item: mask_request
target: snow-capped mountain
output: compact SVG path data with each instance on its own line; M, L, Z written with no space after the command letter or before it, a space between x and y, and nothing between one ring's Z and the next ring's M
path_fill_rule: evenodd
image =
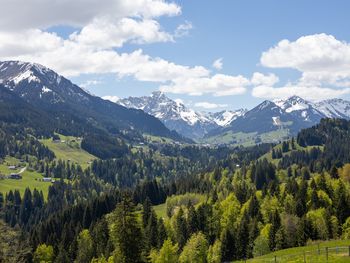
M162 92L153 92L151 96L135 97L120 99L117 103L126 107L140 109L158 118L170 129L174 130L188 138L197 139L220 134L228 131L237 132L252 133L256 132L259 134L283 129L287 130L292 135L296 134L300 129L309 127L318 123L321 119L326 117L333 118L350 118L350 102L338 99L327 100L316 103L308 101L298 96L293 96L287 99L282 99L271 101L267 100L250 110L241 109L236 111L204 112L197 112L187 107L180 101L176 101L169 98Z
M55 104L64 103L68 98L73 99L77 102L87 101L91 96L85 92L80 88L69 81L52 70L41 65L33 63L29 63L18 61L6 61L4 62L0 62L0 83L26 100L39 100L45 104Z
M243 116L247 111L246 109L238 109L240 110L233 111L229 111L227 110L218 112L210 113L212 112L206 113L207 116L217 124L222 127L228 126L229 125L235 120L239 117Z
M330 100L326 100L316 103L315 102L315 107L327 117L332 118L342 118L349 119L350 117L350 102L345 100L339 99L328 99Z
M287 99L282 99L271 101L266 100L251 110L247 112L242 116L237 118L227 127L212 132L207 136L218 136L227 134L227 132L238 133L256 133L256 137L258 137L262 134L280 130L285 130L280 136L293 135L298 133L301 129L310 127L318 123L323 118L341 118L350 119L350 102L339 99L335 99L327 100L315 103L303 99L297 96L293 96ZM285 138L275 138L271 141L277 141Z
M212 123L212 121L202 114L186 107L181 101L175 101L168 98L163 92L156 91L151 94L151 96L135 97L131 97L119 100L117 103L126 107L140 109L162 120L167 120L171 119L176 120L182 120L190 125L194 125L197 123Z
M188 138L197 139L202 137L210 130L218 128L219 126L216 122L204 114L193 110L187 107L180 101L176 100L176 101L169 98L162 92L156 91L149 96L137 97L131 97L120 99L117 103L123 106L130 108L140 109L151 115L152 115L161 120L169 129L174 130Z
M90 94L67 79L50 69L38 64L16 61L0 62L0 86L5 89L34 108L48 116L50 120L54 121L57 130L61 129L65 133L104 133L116 135L136 133L145 133L172 138L179 140L184 139L175 132L171 132L164 124L155 117L141 111L124 107Z
M297 118L299 118L304 121L313 123L318 122L321 118L325 117L323 113L317 108L315 104L311 102L297 96L293 96L285 100L276 100L273 102L287 113L293 115Z
M120 99L117 103L126 107L140 109L160 119L168 128L176 131L186 137L194 139L200 139L212 130L227 126L233 121L244 114L247 110L228 111L224 111L213 113L209 112L198 112L185 106L181 101L168 98L163 92L155 91L150 96L136 97L131 97Z

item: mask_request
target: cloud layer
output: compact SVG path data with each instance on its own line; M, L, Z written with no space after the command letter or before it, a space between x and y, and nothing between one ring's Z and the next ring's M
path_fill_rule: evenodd
M261 60L261 65L271 68L288 68L300 71L303 75L296 82L280 87L273 87L275 83L259 85L253 89L252 94L257 97L266 98L287 97L293 95L298 95L308 99L317 100L338 97L346 94L350 94L350 44L337 40L334 36L325 34L316 34L301 37L293 42L286 40L280 41L277 45L262 53Z
M207 102L197 102L199 103L195 103L194 106L197 107L207 109L211 109L224 108L228 106L227 104L219 104Z
M178 4L162 0L107 0L103 1L89 0L61 1L31 0L3 0L1 6L2 14L0 18L0 60L20 60L41 63L68 77L84 74L92 74L115 73L119 78L131 77L137 80L157 83L160 90L171 93L198 96L206 94L217 96L239 95L245 93L250 89L253 96L266 99L281 98L296 95L313 100L343 96L350 93L350 44L336 39L333 35L321 34L303 36L293 41L285 39L261 54L260 65L270 70L284 68L298 70L302 77L289 83L281 83L279 77L273 73L265 74L255 72L251 78L241 75L218 74L201 65L189 66L174 63L162 58L149 56L139 47L129 52L120 52L121 48L130 43L142 45L160 42L175 42L180 37L186 36L193 28L192 22L185 21L170 33L159 23L162 16L177 16L181 14L181 8ZM48 31L49 27L61 25L76 29L67 39ZM219 57L211 66L216 70L223 70L223 60ZM16 15L12 14L16 9Z
M66 76L77 76L83 74L115 73L119 78L130 76L140 81L149 81L159 83L161 90L174 93L188 93L192 95L200 95L210 93L219 96L243 94L250 81L242 76L233 76L221 74L214 75L206 68L200 65L191 67L177 64L157 57L152 57L146 54L140 48L128 53L121 53L117 51L127 43L144 44L159 42L175 42L176 38L186 36L193 26L189 21L179 25L173 33L166 32L157 20L161 16L172 16L181 14L181 8L177 4L159 0L137 0L133 1L121 0L107 0L100 3L94 0L60 1L54 1L49 5L47 1L41 0L29 0L19 8L16 20L12 15L8 15L18 0L7 0L2 7L4 16L0 17L0 59L5 60L20 60L40 63L49 67ZM78 30L65 39L53 33L49 33L44 29L55 25L61 25L78 26ZM222 66L222 61L218 60L215 65L219 70ZM29 17L28 14L37 14ZM11 27L4 26L10 23Z

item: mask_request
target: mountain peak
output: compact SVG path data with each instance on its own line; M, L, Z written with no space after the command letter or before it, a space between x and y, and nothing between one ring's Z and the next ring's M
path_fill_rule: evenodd
M307 101L300 97L295 95L294 95L286 99L284 99L274 100L274 103L285 111L285 112L290 113L294 111L299 111L309 109L312 105L311 106L312 103Z
M274 102L267 100L264 101L260 104L257 106L260 110L262 110L269 107L274 107L276 106Z
M0 63L0 79L2 83L7 84L8 87L14 85L10 85L11 82L16 85L25 80L29 83L34 82L40 83L44 79L48 80L51 82L57 82L58 85L62 77L52 70L46 67L36 63L19 61L4 61Z
M159 91L154 91L151 93L151 97L155 98L159 98L157 99L161 98L165 98L167 96L163 93L165 92Z

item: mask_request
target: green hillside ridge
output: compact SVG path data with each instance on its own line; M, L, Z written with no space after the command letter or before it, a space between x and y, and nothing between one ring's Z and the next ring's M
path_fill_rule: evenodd
M259 256L245 261L234 261L237 262L259 263L268 262L275 262L275 256L276 258L276 262L317 262L327 262L331 263L335 262L340 263L350 262L350 240L332 240L330 241L312 241L309 245L301 247L297 247L280 250L267 254L263 256ZM326 250L328 250L328 262L327 259L327 254Z

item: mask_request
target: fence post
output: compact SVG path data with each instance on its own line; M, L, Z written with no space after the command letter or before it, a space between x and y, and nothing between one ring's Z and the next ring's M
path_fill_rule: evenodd
M318 255L320 255L320 244L318 242L317 246L318 244Z
M328 247L326 247L326 262L328 262Z
M274 262L277 263L277 256L275 254L274 258Z
M350 255L350 246L348 247L349 251L349 257Z
M304 259L304 263L306 263L306 254L304 250L303 255Z

